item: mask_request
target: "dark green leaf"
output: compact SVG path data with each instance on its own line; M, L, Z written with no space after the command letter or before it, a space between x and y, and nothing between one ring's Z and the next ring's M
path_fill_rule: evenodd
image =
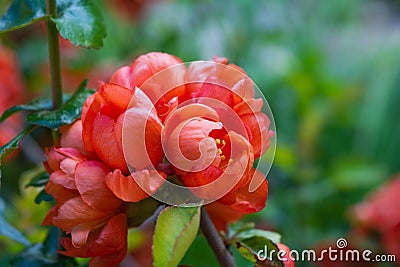
M153 239L153 247L154 267L174 267L178 265L195 238L199 229L200 219L200 208L198 207L189 208L185 207L168 207L161 212L158 218Z
M42 244L34 244L26 249L16 256L11 260L11 265L14 267L68 267L77 266L73 259L64 257L56 254L52 254L44 253L44 249Z
M49 194L43 189L42 189L36 197L35 199L35 203L39 204L43 201L48 202L48 201L52 201L53 199L53 197Z
M45 127L53 129L57 129L64 125L70 124L78 118L80 117L83 105L85 101L94 91L86 89L87 80L83 81L79 88L69 100L60 108L56 110L48 111L49 110L40 111L27 115L27 121L31 124L39 125Z
M30 243L18 230L8 223L4 217L3 217L2 213L4 209L4 203L2 199L0 199L0 235L5 236L14 240L25 246L31 245L30 244Z
M46 17L46 6L44 0L14 0L7 11L0 19L0 32L5 32L17 29L26 26L43 19Z
M106 31L101 14L97 7L94 5L93 1L87 0L62 0L57 3L59 13L58 17L53 19L61 35L66 39L70 40L73 45L94 48L98 49L102 47L104 39L106 35Z
M157 208L160 203L153 198L148 198L136 203L129 203L127 209L128 223L129 227L136 227L140 225L155 212Z
M2 122L13 114L20 111L31 111L48 110L52 109L52 101L50 97L46 97L42 98L36 99L27 104L21 105L19 105L11 107L5 111L4 112L0 118L0 122ZM71 96L70 94L64 94L63 96L63 100L64 102L68 100Z
M284 267L283 263L278 259L278 253L279 249L276 244L267 238L260 236L254 236L243 239L238 239L234 241L234 244L239 253L244 257L253 263L258 267L264 267L275 266Z
M35 129L36 127L35 125L31 125L29 126L10 141L6 144L4 146L0 147L0 161L4 159L8 154L17 149L18 149L19 145L23 138Z
M43 186L47 183L49 179L49 175L46 171L42 171L33 177L31 179L29 182L25 187L33 186L34 187L38 187Z

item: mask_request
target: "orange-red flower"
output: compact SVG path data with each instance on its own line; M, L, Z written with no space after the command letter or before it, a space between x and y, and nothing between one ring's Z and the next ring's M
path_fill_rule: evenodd
M114 84L104 84L101 89L86 100L82 113L82 132L85 151L96 153L100 160L113 171L106 176L106 183L115 195L125 201L136 202L148 197L148 193L153 193L161 186L164 181L161 177L165 177L164 173L157 171L151 166L157 166L164 157L160 137L163 126L154 112L150 101L138 88L130 89ZM147 193L143 192L142 188L132 179L131 175L136 179L145 180L148 187ZM127 162L130 166L132 174L129 174ZM128 137L123 139L124 131Z
M81 131L81 122L77 121L67 129L63 129L64 134L61 139L60 143L71 147L53 148L47 152L47 161L44 165L50 174L50 178L44 189L56 199L56 205L49 212L44 220L43 225L55 225L71 236L61 240L66 251L59 251L63 254L78 257L92 257L91 266L101 266L95 262L101 261L106 266L116 266L123 258L126 252L126 217L121 206L123 202L108 189L105 179L110 169L99 161L88 159L80 150L83 146ZM113 236L114 239L108 240L108 236ZM115 241L115 245L110 245Z

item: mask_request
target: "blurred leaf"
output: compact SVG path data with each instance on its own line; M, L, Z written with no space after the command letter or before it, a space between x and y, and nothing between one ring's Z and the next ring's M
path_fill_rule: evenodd
M252 229L254 229L255 225L255 223L251 222L246 222L238 221L238 222L231 224L229 224L228 231L228 237L234 237L241 232L244 231Z
M153 239L153 247L154 267L174 267L178 265L195 238L199 229L200 219L200 207L187 208L179 207L168 207L160 213L158 218Z
M14 257L11 261L11 265L14 267L63 267L76 266L72 258L60 257L55 253L45 253L44 250L45 250L42 244L34 244L23 251L19 254Z
M59 236L60 230L56 227L52 226L54 227L51 227L48 233L46 238L43 242L42 248L41 251L46 255L53 254L57 254L57 251L59 243Z
M280 234L275 232L258 229L249 229L242 231L236 235L236 239L240 240L250 238L255 236L262 237L268 239L274 243L280 243L281 239L281 235Z
M3 213L4 207L5 206L3 201L0 197L0 235L2 235L12 239L21 244L25 246L29 246L30 242L26 239L26 237L22 235L19 231L7 222L2 213Z
M49 194L43 189L42 189L36 197L35 199L35 203L39 204L43 201L48 202L48 201L52 201L53 199L53 197Z
M18 149L20 143L24 137L32 132L36 127L35 125L31 125L21 132L6 144L4 146L0 147L0 161L2 160L9 154L13 151L17 149Z
M29 182L25 187L33 186L34 187L39 187L43 186L48 182L49 178L49 174L44 170L40 172L33 176Z
M94 48L98 49L102 47L104 39L106 35L106 29L100 12L91 0L60 0L57 2L58 10L61 13L59 17L51 19L55 22L61 35L66 39L70 40L73 45Z
M136 227L140 225L155 212L157 208L160 203L153 198L148 198L136 203L129 203L127 209L128 223L129 227Z
M44 0L14 0L7 11L0 19L0 32L5 32L17 29L24 27L41 20L46 17L46 5Z
M236 248L241 255L250 261L255 264L256 267L278 266L283 267L283 263L279 260L277 256L279 249L272 241L267 238L263 236L256 235L242 239L239 239L234 242ZM271 254L272 258L268 258ZM271 252L274 251L274 253Z
M63 106L56 110L52 111L48 110L39 111L28 115L27 120L30 124L34 124L53 129L57 129L64 125L70 124L78 118L80 117L83 105L85 101L94 91L86 89L87 79L80 84L79 89L74 93L74 94Z
M342 190L351 190L364 188L369 189L377 186L385 180L388 175L385 168L380 164L345 158L338 163L335 167L331 176L332 181L334 185L338 188Z
M32 101L27 104L14 106L9 108L10 109L5 110L0 118L0 122L2 122L13 114L20 111L31 111L48 110L52 109L52 99L49 97L42 97L44 98L39 98ZM63 102L67 101L71 96L70 94L64 94L63 97Z

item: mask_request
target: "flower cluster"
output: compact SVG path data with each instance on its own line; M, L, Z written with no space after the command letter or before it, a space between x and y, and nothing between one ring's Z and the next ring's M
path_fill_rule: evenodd
M396 255L396 258L400 258L400 204L398 195L400 191L400 175L391 180L374 192L363 202L358 204L352 208L352 213L359 226L366 231L377 232L383 247L387 253Z
M266 177L253 167L255 161L268 149L273 132L269 129L271 120L262 112L263 100L254 98L254 85L241 68L231 64L224 58L216 58L207 62L195 62L187 66L177 57L162 53L150 53L141 56L129 66L125 66L116 71L109 82L101 85L98 91L88 98L83 106L81 119L61 130L62 134L59 144L47 152L46 168L51 175L45 190L56 199L56 205L49 212L43 223L55 225L68 234L61 241L64 248L63 254L76 257L91 257L91 266L113 266L118 264L126 254L127 218L127 205L152 196L161 202L174 205L185 204L185 199L180 204L166 198L184 191L165 191L169 194L156 194L166 188L183 188L206 206L217 228L225 229L227 222L235 221L245 214L257 212L264 208L268 191Z

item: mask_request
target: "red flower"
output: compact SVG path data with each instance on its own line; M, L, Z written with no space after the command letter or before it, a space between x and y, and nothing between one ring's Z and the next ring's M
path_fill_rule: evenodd
M7 109L13 106L18 104L22 101L23 91L24 87L22 81L19 68L18 69L17 59L13 51L6 48L0 44L0 77L2 77L0 80L0 115ZM0 146L2 146L12 139L18 132L20 127L20 121L18 117L14 115L0 125Z
M360 226L365 229L378 232L383 246L386 249L387 253L396 255L396 258L400 258L400 204L399 200L400 184L400 176L398 176L389 181L370 195L365 201L357 205L352 208L352 214Z

